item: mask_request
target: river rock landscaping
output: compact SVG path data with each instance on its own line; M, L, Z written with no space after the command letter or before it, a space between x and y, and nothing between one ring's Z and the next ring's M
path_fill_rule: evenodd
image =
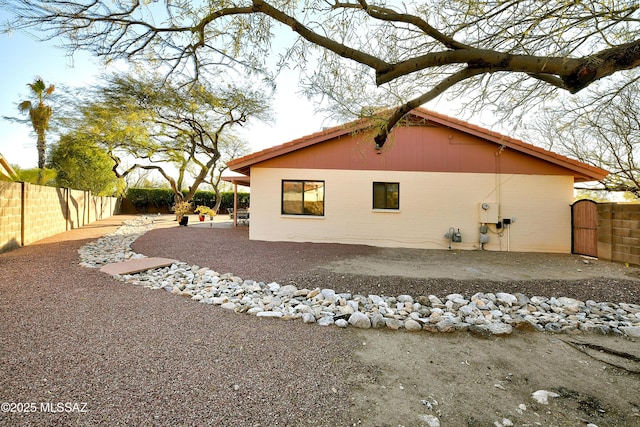
M476 293L470 296L457 293L446 295L401 295L393 296L340 293L328 288L305 289L294 286L245 280L230 273L221 274L209 268L177 262L168 267L153 269L139 273L116 276L121 282L170 292L199 302L218 306L238 313L291 320L295 319L324 326L348 327L415 331L442 332L468 331L484 335L507 335L518 329L559 333L590 333L623 335L640 338L640 305L587 300L583 301L566 297L528 296L521 293ZM145 257L131 250L131 243L154 227L154 217L141 216L132 221L127 221L117 231L84 246L79 251L82 266L97 268L112 263Z

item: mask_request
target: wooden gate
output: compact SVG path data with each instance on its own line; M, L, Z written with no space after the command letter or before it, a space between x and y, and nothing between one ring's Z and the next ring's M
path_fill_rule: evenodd
M591 200L580 200L572 204L572 253L597 257L597 244L598 240L597 227L597 203Z

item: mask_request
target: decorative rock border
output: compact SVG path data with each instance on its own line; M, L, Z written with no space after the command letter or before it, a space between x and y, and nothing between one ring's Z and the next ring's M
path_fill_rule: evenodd
M559 333L573 333L582 332L640 337L640 305L620 303L585 301L562 297L527 296L523 294L494 293L477 293L469 298L459 294L450 294L443 298L432 295L415 297L408 295L390 296L337 293L331 289L299 289L294 286L244 280L231 274L220 274L210 269L175 261L170 267L158 268L137 273L113 276L125 283L165 290L200 302L219 306L223 308L260 317L299 319L306 323L316 323L322 326L334 325L340 327L404 329L411 331L447 332L468 331L485 335L507 335L512 333L514 328ZM145 257L132 251L129 247L137 238L153 228L153 218L144 216L124 223L117 231L79 249L82 266L100 268L106 264Z

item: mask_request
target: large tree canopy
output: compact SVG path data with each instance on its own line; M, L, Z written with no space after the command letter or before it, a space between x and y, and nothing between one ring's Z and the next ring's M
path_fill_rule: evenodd
M595 187L584 188L590 190L618 191L627 192L636 199L640 199L640 118L637 113L640 109L640 83L636 82L621 88L613 97L602 90L589 90L585 99L579 101L569 99L557 104L555 108L547 109L530 122L528 137L532 140L537 141L551 149L570 156L588 164L608 170L610 174ZM601 105L603 98L608 102Z
M57 144L52 145L48 155L47 167L56 171L55 182L56 186L88 191L99 196L110 196L117 195L123 189L122 181L115 176L112 170L113 162L106 151L88 141L78 139L74 133L62 135Z
M206 1L172 0L153 2L102 0L87 2L63 0L0 0L18 15L13 28L36 28L51 37L63 36L69 49L87 49L107 59L152 59L162 61L173 71L191 70L195 78L214 65L241 66L250 71L264 70L268 56L282 40L275 38L278 28L290 30L300 37L280 55L280 65L297 64L304 71L308 93L320 93L347 109L357 112L357 106L375 107L363 111L388 111L376 141L381 147L389 131L408 111L433 99L454 87L467 92L473 87L476 99L504 102L522 108L524 102L559 90L574 93L620 71L634 69L640 65L640 6L636 0L587 0L583 1L491 0L376 1L356 0L210 0ZM621 85L638 77L637 71L620 78ZM378 88L374 93L364 90L369 82ZM392 111L378 107L397 106Z
M239 149L233 128L242 125L250 119L267 119L269 115L267 96L260 91L230 86L215 89L205 82L188 84L171 80L165 80L147 71L146 76L135 77L128 74L116 74L103 77L103 84L85 93L84 97L75 100L77 107L64 122L65 126L72 131L76 139L103 149L112 158L113 172L121 179L136 170L142 169L156 171L164 178L173 191L177 201L190 200L201 183L206 181L212 169L219 169L227 151ZM128 165L128 159L135 159L135 163ZM185 186L188 191L184 197L182 191Z

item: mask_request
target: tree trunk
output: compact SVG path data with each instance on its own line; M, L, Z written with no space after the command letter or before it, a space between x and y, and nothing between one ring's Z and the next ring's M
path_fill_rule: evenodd
M43 183L44 170L45 166L46 152L46 141L44 132L38 132L37 144L38 158L38 168L39 168L37 180L38 185L42 185Z

